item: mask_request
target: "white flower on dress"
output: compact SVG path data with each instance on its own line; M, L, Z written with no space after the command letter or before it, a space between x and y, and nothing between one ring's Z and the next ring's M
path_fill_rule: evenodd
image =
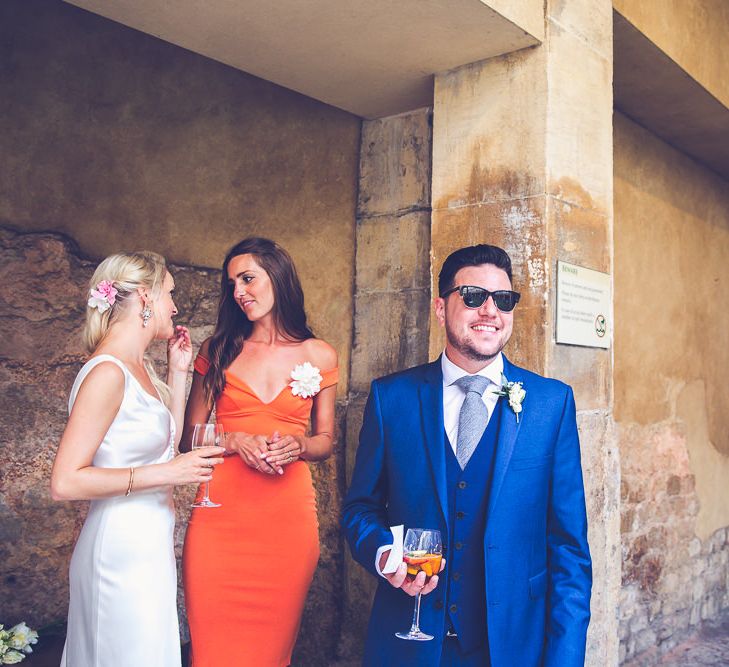
M305 362L302 364L296 365L291 373L292 382L289 385L294 396L299 396L302 398L310 398L317 394L320 390L320 385L322 381L320 370L309 362Z

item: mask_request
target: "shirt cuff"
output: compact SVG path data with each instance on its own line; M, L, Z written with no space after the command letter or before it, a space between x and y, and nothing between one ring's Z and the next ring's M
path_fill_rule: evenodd
M384 552L392 549L394 545L390 544L388 545L384 545L379 548L376 555L375 564L375 568L378 574L384 578L386 578L382 572L379 565L381 557Z

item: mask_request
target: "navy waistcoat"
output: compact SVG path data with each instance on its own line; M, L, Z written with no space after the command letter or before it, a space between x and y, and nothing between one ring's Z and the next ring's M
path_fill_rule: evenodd
M486 523L486 516L492 481L496 447L504 402L499 400L481 439L464 470L462 471L446 436L446 468L449 510L449 528L447 563L448 576L446 600L447 608L447 621L456 632L463 652L467 653L487 641L485 585L484 538Z

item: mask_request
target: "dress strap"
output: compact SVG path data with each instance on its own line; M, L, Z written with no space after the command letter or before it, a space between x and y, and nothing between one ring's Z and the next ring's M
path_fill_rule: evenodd
M320 384L320 389L321 389L338 384L339 374L338 367L324 371L321 371L322 381Z
M125 380L125 392L127 387L130 372L122 362L114 356L107 354L100 354L89 359L80 370L76 377L69 396L68 409L69 415L71 411L79 390L84 381L93 368L103 362L111 362L115 364L121 369L124 374Z
M206 357L199 351L194 362L194 370L200 374L205 375L209 369L210 363L207 357Z

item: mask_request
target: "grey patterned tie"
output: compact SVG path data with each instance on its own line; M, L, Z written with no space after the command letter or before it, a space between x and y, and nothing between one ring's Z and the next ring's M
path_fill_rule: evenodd
M491 383L489 379L479 375L466 375L454 382L466 395L459 414L459 420L456 453L456 457L461 468L464 469L477 446L486 428L488 420L488 410L482 399L482 395Z

